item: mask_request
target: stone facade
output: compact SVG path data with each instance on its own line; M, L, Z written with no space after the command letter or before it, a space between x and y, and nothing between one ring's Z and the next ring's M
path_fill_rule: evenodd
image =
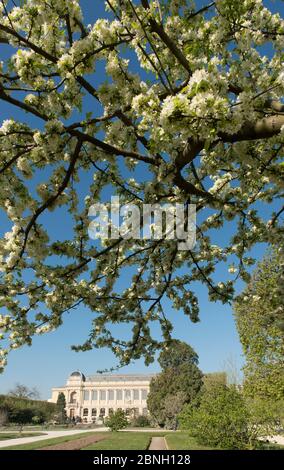
M102 423L105 417L118 409L122 409L130 419L139 415L147 415L147 397L151 380L156 374L149 374L145 375L141 374L108 374L99 374L86 377L80 372L73 372L69 377L65 386L54 388L52 390L52 398L48 401L56 403L59 393L63 392L66 399L66 406L67 416L72 419L79 419L86 423Z

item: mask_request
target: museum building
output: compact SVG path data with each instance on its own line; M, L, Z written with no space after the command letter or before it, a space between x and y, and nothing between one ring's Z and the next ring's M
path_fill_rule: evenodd
M156 374L98 374L85 377L86 376L77 370L70 375L65 386L52 388L52 396L49 402L56 403L59 393L63 392L66 400L66 409L67 415L70 419L79 420L88 423L101 423L105 418L115 411L119 409L123 410L129 418L135 417L148 414L147 405L147 397L151 380Z

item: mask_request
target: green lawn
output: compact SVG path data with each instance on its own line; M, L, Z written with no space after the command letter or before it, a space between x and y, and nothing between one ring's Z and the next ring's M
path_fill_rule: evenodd
M198 444L194 438L188 435L187 431L176 431L178 432L166 435L166 441L169 449L172 450L216 450L217 448L207 446ZM266 443L262 446L264 450L284 450L284 446L279 445L270 443L270 444Z
M87 447L82 450L146 450L148 447L153 436L165 436L168 447L171 450L214 450L214 448L197 444L196 440L188 435L187 431L178 431L174 433L169 433L161 431L162 432L107 432L103 433L104 439ZM80 434L75 434L71 436L66 436L38 441L28 444L17 445L1 448L0 450L34 450L69 441L96 434L96 432L87 432ZM282 449L284 447L270 444L263 447L269 449ZM15 434L9 433L12 437L7 437L7 439L15 437ZM28 436L34 435L31 432ZM21 437L25 437L23 433Z
M82 450L143 450L147 449L153 436L164 436L166 433L136 432L108 432L104 440L91 445Z
M197 443L195 439L189 436L187 432L177 431L177 432L169 434L166 435L166 441L169 449L172 450L214 450L214 448L212 447L203 446L198 444Z
M0 441L5 440L7 440L17 438L32 437L45 435L45 433L39 433L41 432L35 433L34 432L28 433L23 433L9 432L7 433L0 433Z
M97 433L91 432L85 432L87 433L75 434L70 436L66 436L55 438L46 439L41 441L37 441L32 443L27 444L17 445L1 448L0 447L0 451L3 450L34 450L38 449L52 445L57 444L64 442L70 441L75 439L79 439L83 437L96 434Z

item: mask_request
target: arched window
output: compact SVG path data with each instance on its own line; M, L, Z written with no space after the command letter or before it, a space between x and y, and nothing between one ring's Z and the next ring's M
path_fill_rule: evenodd
M71 392L70 397L70 403L76 403L77 396L77 392L73 391L75 392Z
M84 408L83 410L83 414L84 418L86 416L88 416L88 408Z

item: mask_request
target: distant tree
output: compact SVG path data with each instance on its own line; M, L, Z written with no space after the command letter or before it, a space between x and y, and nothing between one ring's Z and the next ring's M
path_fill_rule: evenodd
M112 432L116 432L128 426L128 421L125 414L123 410L118 410L116 411L106 418L105 423L106 426L109 427Z
M36 387L30 388L24 384L16 383L15 387L9 391L9 396L14 397L20 398L29 399L39 400L40 396L40 394Z
M223 362L223 368L225 372L227 380L227 384L234 385L241 385L242 381L242 378L240 368L237 359L234 355L230 354Z
M33 400L26 398L21 398L9 395L0 395L0 410L6 410L8 414L8 421L12 423L19 424L19 421L25 424L34 423L36 418L37 422L41 422L48 421L52 418L56 410L56 404L52 403L49 403L45 401Z
M160 426L164 427L167 422L175 422L170 406L166 406L168 402L167 397L184 396L183 404L188 403L195 399L202 386L202 373L198 367L198 357L194 350L187 344L178 340L173 340L165 351L160 354L159 361L163 371L153 379L150 384L150 390L147 401L149 411L155 422ZM183 395L177 395L181 393L182 391Z
M235 311L236 323L246 360L244 371L244 389L247 396L278 400L284 397L284 334L283 330L284 324L284 260L282 250L276 250L264 258L259 264L250 283L239 297L235 304Z
M205 388L208 388L212 386L217 383L225 385L227 384L227 376L226 372L215 372L211 373L207 373L203 375L203 384Z
M66 400L65 396L63 392L60 392L58 396L56 406L56 416L60 424L62 424L66 423L67 419L66 408Z

